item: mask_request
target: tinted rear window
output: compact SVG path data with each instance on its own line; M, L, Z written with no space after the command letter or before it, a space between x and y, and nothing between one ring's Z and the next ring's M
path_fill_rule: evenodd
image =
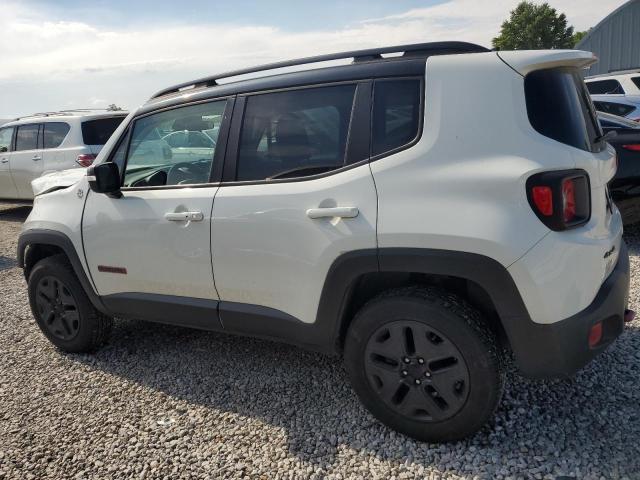
M624 90L620 83L616 80L612 79L602 80L586 82L587 87L590 94L625 94Z
M635 110L634 106L623 104L611 102L598 101L594 101L595 108L600 111L623 117Z
M111 117L109 118L104 118L86 121L82 123L82 128L83 140L85 145L104 145L116 129L124 119L126 117Z
M420 79L406 79L404 80L382 80L376 81L374 89L374 99L372 133L372 152L374 156L394 150L410 143L417 137L420 124Z
M601 131L593 109L591 101L578 70L573 68L559 68L535 71L527 75L525 79L525 90L527 109L530 122L536 131L545 136L565 144L584 150L590 151L594 149L594 141Z

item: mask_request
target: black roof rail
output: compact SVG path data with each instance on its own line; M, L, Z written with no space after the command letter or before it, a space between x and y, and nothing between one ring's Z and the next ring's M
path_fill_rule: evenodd
M219 79L232 77L264 71L335 60L353 58L354 63L383 60L382 54L402 53L401 57L425 57L436 55L491 52L487 48L472 43L455 41L436 42L395 46L351 51L315 56L292 60L283 61L230 71L179 84L162 90L153 95L150 100L167 95L198 88L206 88L216 86Z

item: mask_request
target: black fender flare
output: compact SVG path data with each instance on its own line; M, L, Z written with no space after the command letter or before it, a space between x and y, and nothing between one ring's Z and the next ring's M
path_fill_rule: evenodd
M56 230L44 229L29 229L23 231L20 235L18 240L17 255L17 260L20 267L25 269L25 259L28 254L27 248L36 245L53 246L62 250L67 257L77 277L91 302L95 308L106 315L112 316L96 292L81 262L78 254L70 238L65 234Z

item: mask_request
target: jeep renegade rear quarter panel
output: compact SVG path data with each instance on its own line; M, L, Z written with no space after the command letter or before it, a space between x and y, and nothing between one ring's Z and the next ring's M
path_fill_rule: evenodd
M380 247L413 247L463 251L488 256L508 268L530 251L535 253L510 270L532 320L539 323L554 322L576 313L588 305L597 292L609 267L602 255L614 246L618 248L621 229L618 213L612 214L607 210L604 180L608 177L611 158L608 150L598 153L587 152L562 144L535 131L528 118L524 89L524 77L500 60L494 52L474 55L432 57L427 61L424 124L424 131L420 141L415 147L371 163L379 198L378 238ZM571 169L577 167L586 169L591 179L592 211L588 224L568 232L551 232L535 215L526 198L526 181L531 175L543 171ZM459 115L463 112L482 112L481 117Z
M414 147L371 163L379 198L378 241L380 247L403 247L443 249L481 254L496 260L506 267L518 259L549 231L538 219L530 207L526 198L525 183L530 175L542 170L574 168L575 162L569 150L535 133L528 120L523 90L523 78L499 59L495 53L431 57L427 60L424 123L424 130L420 140Z

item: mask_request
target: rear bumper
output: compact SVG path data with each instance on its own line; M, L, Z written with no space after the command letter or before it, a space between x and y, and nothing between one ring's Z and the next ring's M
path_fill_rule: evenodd
M610 276L605 280L592 303L584 310L564 320L550 324L537 324L528 319L522 322L519 329L517 344L512 346L521 371L524 375L535 378L567 377L578 371L604 350L622 333L624 324L624 314L627 304L629 288L629 259L626 245L622 240L617 264ZM599 321L603 321L603 336L601 341L595 348L590 348L588 344L589 331L593 325Z

